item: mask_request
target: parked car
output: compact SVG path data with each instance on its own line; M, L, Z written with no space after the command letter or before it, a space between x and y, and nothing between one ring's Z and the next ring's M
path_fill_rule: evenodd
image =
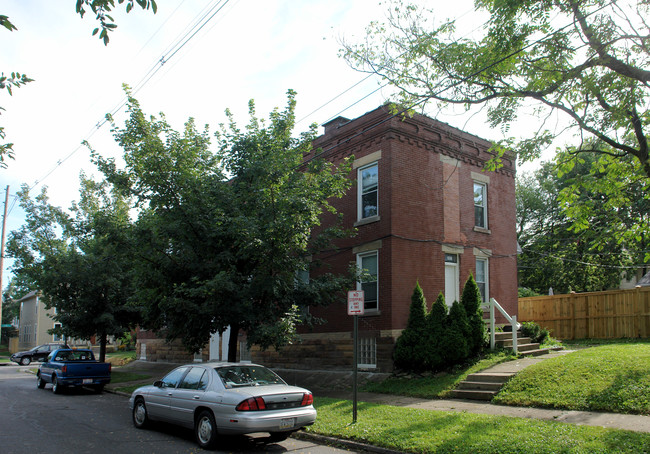
M37 385L39 389L44 389L47 383L51 383L53 392L58 395L65 387L89 387L99 393L103 391L105 385L111 382L111 364L97 361L91 349L59 349L52 352L45 363L40 366L37 375Z
M257 364L241 363L212 362L203 364L190 364L178 367L152 385L139 388L132 393L129 403L132 413L133 424L138 428L144 428L152 421L162 421L194 429L197 443L203 448L208 449L214 447L218 435L270 432L270 441L281 441L287 438L291 433L314 423L316 419L312 393L306 389L289 385L270 369Z
M61 343L48 343L35 347L28 351L17 352L11 355L10 359L12 361L25 366L34 361L44 361L52 351L61 348L69 348L67 344Z

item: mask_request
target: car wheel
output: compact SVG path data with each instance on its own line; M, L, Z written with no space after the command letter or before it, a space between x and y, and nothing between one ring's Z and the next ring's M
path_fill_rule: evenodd
M288 438L291 433L292 432L271 432L269 437L271 442L280 442L284 441Z
M40 390L41 389L45 388L46 383L42 378L40 375L37 378L37 386Z
M27 357L23 357L20 361L20 364L24 366L26 366L30 364L31 362L31 358L26 356Z
M210 411L204 410L197 416L195 423L195 434L197 442L202 449L210 449L214 447L217 437L217 429L214 417Z
M52 390L54 394L59 394L62 392L63 388L58 382L57 376L53 374L52 379Z
M136 428L140 429L144 429L149 425L149 421L146 406L144 400L141 398L137 398L135 402L132 414L133 423Z

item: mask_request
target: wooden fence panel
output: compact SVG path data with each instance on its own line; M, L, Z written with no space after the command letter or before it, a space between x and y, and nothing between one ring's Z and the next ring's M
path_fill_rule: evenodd
M553 337L561 339L604 338L623 338L650 337L650 287L642 287L634 289L584 293L519 298L518 321L534 321L551 331Z

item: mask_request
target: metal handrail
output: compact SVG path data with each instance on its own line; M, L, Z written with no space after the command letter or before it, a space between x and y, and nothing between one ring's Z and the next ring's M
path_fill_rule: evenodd
M510 316L500 305L494 298L490 298L489 302L490 318L490 347L493 351L496 345L495 338L495 306L512 326L513 352L517 354L517 335L518 327L517 319L516 315Z

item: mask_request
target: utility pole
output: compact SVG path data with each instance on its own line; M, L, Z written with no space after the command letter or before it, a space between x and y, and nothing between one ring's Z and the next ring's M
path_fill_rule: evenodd
M4 210L0 251L0 338L1 340L2 328L2 314L3 296L2 292L3 288L3 272L4 268L5 246L5 236L7 213L9 195L9 191L10 187L7 184L6 191L6 195L5 199Z

